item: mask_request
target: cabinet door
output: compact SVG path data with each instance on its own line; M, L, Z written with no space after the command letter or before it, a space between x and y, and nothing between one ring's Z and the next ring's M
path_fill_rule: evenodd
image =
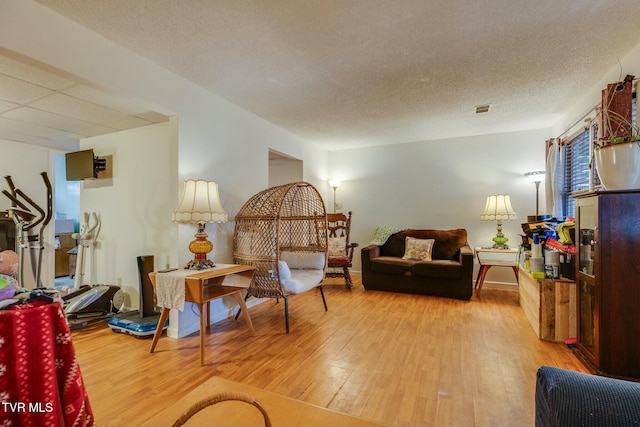
M578 227L576 239L578 240L577 281L578 329L578 349L595 367L599 367L599 319L600 299L597 274L598 269L597 256L598 247L597 208L597 198L592 197L577 200L576 208L577 212L577 223Z

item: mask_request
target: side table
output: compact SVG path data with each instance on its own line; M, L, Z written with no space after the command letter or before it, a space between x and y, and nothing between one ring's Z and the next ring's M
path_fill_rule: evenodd
M251 332L256 334L242 294L246 290L254 275L255 267L247 265L225 264L220 264L213 268L201 271L195 270L184 278L185 284L185 301L198 304L200 311L200 364L204 366L204 344L206 331L209 327L209 318L210 304L212 300L228 296L234 297L240 307L247 325ZM168 318L170 309L164 306L153 339L149 353L153 353L160 337L165 323ZM223 283L228 276L236 276L242 283L227 284ZM158 272L151 272L149 276L155 289L157 285L156 281Z
M480 266L476 280L475 286L476 292L476 296L480 296L481 291L485 277L489 269L494 266L503 267L511 267L515 274L517 283L519 284L518 272L519 266L518 260L519 256L519 249L504 249L484 248L478 247L474 249Z

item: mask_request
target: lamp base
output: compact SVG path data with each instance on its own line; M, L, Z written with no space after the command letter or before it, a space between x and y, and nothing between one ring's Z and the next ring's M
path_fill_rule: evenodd
M506 250L510 248L509 247L506 243L509 239L501 233L498 233L492 240L495 244L491 247L494 249Z
M185 269L194 270L199 270L216 267L215 266L215 265L211 260L205 259L204 260L192 259L185 267Z
M189 244L189 249L194 255L194 259L189 262L185 268L185 269L198 270L215 267L214 263L207 259L207 254L212 251L213 245L207 238L208 236L205 231L205 222L198 222L198 230L194 237L196 239Z

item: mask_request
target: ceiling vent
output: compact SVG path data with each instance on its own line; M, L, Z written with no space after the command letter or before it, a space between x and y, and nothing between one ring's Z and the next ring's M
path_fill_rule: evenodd
M475 107L475 113L478 114L487 113L490 111L491 105L492 104L486 104L484 105L480 105Z

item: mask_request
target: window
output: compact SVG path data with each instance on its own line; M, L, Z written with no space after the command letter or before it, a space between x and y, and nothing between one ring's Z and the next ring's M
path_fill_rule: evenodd
M558 158L558 165L556 173L559 195L556 201L559 205L557 211L560 218L575 217L575 199L571 196L579 192L589 191L591 178L594 189L601 185L595 167L591 170L590 165L592 160L591 149L593 140L597 139L598 129L597 124L592 123L581 132L573 137L562 142ZM634 92L632 104L632 121L637 124L637 100Z
M597 174L594 170L591 178L592 170L590 169L591 155L590 149L592 138L597 138L597 125L593 124L571 139L562 144L559 155L559 166L557 169L557 176L559 192L559 198L560 208L558 212L563 218L575 216L575 200L571 196L577 192L588 191L590 180L593 179L593 185L596 186L600 184Z

